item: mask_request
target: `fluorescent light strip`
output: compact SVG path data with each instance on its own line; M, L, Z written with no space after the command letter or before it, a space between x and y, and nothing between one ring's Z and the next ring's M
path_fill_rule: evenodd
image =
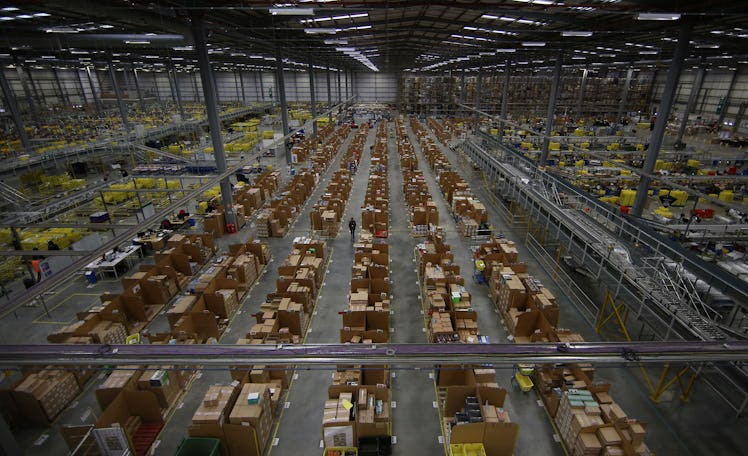
M307 34L333 34L337 33L337 29L331 28L308 28L303 31Z
M682 17L680 13L638 13L637 20L643 20L666 21L673 21L678 20Z
M564 31L560 34L564 37L589 37L593 35L593 32L589 31Z
M522 46L529 47L542 47L546 45L546 43L544 42L522 42Z
M275 15L303 15L310 16L315 14L313 8L270 8L269 10L270 14Z

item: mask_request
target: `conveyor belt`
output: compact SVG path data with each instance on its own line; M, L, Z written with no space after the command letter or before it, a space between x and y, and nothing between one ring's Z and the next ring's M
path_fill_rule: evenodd
M548 192L538 188L542 179L532 178L526 173L513 165L498 160L469 139L464 145L475 154L483 154L483 159L489 162L504 178L525 184L516 187L547 212L551 214L577 238L584 242L602 258L606 258L617 270L624 275L630 285L641 295L647 297L660 308L662 314L679 322L683 330L702 340L724 340L728 337L713 323L705 318L692 304L692 297L687 295L687 291L679 289L668 275L667 271L653 268L646 268L644 264L638 264L631 256L625 245L591 218L579 210L560 207L545 196Z

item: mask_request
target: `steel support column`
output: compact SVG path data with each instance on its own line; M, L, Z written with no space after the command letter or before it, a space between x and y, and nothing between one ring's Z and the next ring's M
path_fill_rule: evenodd
M246 102L246 94L243 73L240 71L238 74L240 85L241 93L243 102Z
M258 88L260 92L260 96L258 97L258 101L265 101L264 83L263 81L262 72L258 70L257 75L257 79L258 85L257 83L256 88Z
M56 85L57 88L60 93L61 99L61 103L65 103L67 106L72 104L66 92L63 88L62 83L59 76L59 73L56 68L53 67L52 70Z
M729 108L731 96L736 82L740 71L740 67L739 65L733 73L730 84L726 93L722 104L722 108L719 114L718 121L718 128L721 128L725 118L728 108Z
M587 81L589 73L589 70L585 68L582 73L582 78L581 78L579 95L577 101L576 109L576 113L577 117L581 119L583 115L583 107Z
M338 103L342 103L342 96L341 77L341 72L342 71L338 70L337 75L337 85L338 91L337 89L338 95Z
M684 23L681 28L678 42L676 46L666 80L661 102L658 111L654 129L651 136L649 149L643 165L634 205L631 211L632 216L638 217L642 215L647 198L647 194L651 180L649 176L653 171L665 133L668 118L670 114L683 65L684 60L688 53L689 47L689 42L692 32L692 24Z
M328 119L330 124L332 124L332 95L331 88L330 67L328 63L326 73L327 92L328 106Z
M91 69L87 66L85 69L86 74L92 94L92 99L93 97L96 112L99 113L101 112L101 104L99 98L96 93L96 88L94 84L92 75L91 74Z
M682 144L682 140L686 129L688 120L690 113L694 110L699 94L701 91L705 74L705 67L700 66L695 76L695 79L693 83L685 111L683 114L677 137L676 144Z
M316 117L317 117L315 87L314 69L311 60L310 60L308 65L309 69L310 98L311 104L311 111L312 121L313 135L316 141L318 135L318 129Z
M23 89L30 112L32 116L33 121L38 125L40 124L40 119L39 114L37 111L37 107L25 78L23 69L21 68L20 63L16 60L15 64L16 66L16 71Z
M41 95L37 88L33 76L30 70L27 67L25 70L31 88L34 95L34 97L39 105L46 105L46 101L42 91Z
M203 19L203 15L199 13L192 13L190 17L192 29L204 96L206 109L216 164L219 173L225 173L227 165L223 144L223 139L221 133L219 113L216 98L216 87L213 80L213 74L210 64ZM221 195L226 224L236 224L236 218L233 206L233 196L229 177L225 177L220 181Z
M86 95L85 94L85 90L83 84L81 75L79 70L75 68L76 78L79 86L81 103L83 105L84 109L88 104Z
M554 116L558 97L562 65L563 53L559 53L556 59L553 76L546 120L545 133L543 138L543 142L539 164L539 165L544 167L548 158L549 150L550 137L552 133Z
M618 112L616 117L616 121L621 125L624 114L631 82L633 76L634 68L629 68L626 74L626 78L622 90L621 98L619 101Z
M179 86L176 72L173 66L170 70L171 75L173 79L173 84L179 111L181 119L181 121L185 121L186 119L185 113L183 107L181 92Z
M117 101L119 110L122 118L124 128L127 133L129 133L131 129L127 114L127 108L124 103L120 89L119 84L116 77L116 73L111 59L108 63L108 66L113 87Z
M477 75L476 88L476 94L475 105L476 112L475 114L477 118L481 115L477 112L481 110L481 104L480 102L482 94L482 73L479 71Z
M22 146L25 153L31 153L31 145L20 111L17 101L7 80L5 73L1 67L0 69L0 86L4 94L6 102L5 104L11 115ZM15 150L13 152L15 155Z
M145 110L145 103L139 82L139 77L136 70L133 65L131 68L133 73L133 78L138 97L141 109Z
M282 59L280 45L276 44L276 82L278 95L280 104L283 133L284 137L290 133L285 86L283 70L283 61ZM291 151L290 146L286 140L284 140L284 151L287 164L291 166Z
M194 72L192 75L192 79L194 88L195 97L195 101L199 102L200 100L199 89L197 81L197 76Z
M507 119L508 101L509 95L510 73L510 65L508 59L505 63L504 78L504 82L500 112L501 119L499 131L499 142L502 142L505 126L505 122Z

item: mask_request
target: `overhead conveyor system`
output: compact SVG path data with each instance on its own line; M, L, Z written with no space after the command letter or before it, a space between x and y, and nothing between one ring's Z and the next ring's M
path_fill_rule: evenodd
M136 131L118 135L94 142L78 146L47 153L42 155L32 155L26 160L4 160L0 165L0 174L7 173L40 165L49 161L62 160L83 155L87 155L102 150L108 150L119 145L127 145L131 143L138 143L161 138L169 135L192 130L207 125L207 119L195 119L154 129L147 130L141 135ZM227 121L254 114L262 114L266 108L272 106L269 102L260 105L236 109L221 113L219 117L221 121ZM32 150L27 153L34 154Z
M99 366L168 365L182 367L221 367L246 364L253 365L285 366L290 365L327 367L350 363L367 366L427 367L437 365L487 364L508 367L521 363L563 364L578 363L593 363L598 365L635 366L641 363L661 364L666 362L713 363L741 362L748 359L748 341L738 341L728 343L684 342L655 343L649 342L555 344L551 343L509 344L345 344L191 345L186 344L168 345L157 344L111 345L84 344L0 345L0 368L47 365L81 367Z
M676 245L671 245L647 228L621 216L563 181L540 170L530 161L499 144L490 136L482 132L462 143L462 151L483 170L489 182L496 183L498 195L523 208L528 224L541 228L543 240L552 245L550 254L528 228L528 247L538 255L557 255L556 262L562 255L571 255L577 264L586 265L602 286L608 285L618 324L624 328L628 316L643 328L647 328L647 338L663 341L676 340L726 341L747 336L724 322L729 309L744 308L748 303L747 284L737 277L729 275ZM741 363L694 370L739 414L748 406L748 371ZM601 321L611 319L605 313L607 304L598 304L587 298L575 303L588 322L599 329ZM720 298L723 313L719 312L710 304ZM564 204L560 206L553 196L556 187ZM660 390L653 387L653 397L659 397ZM695 284L691 277L699 277Z

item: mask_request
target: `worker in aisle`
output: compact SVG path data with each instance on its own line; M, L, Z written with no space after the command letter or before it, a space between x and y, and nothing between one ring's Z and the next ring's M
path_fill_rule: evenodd
M356 226L357 226L356 223L355 219L352 217L351 218L348 225L351 233L351 239L355 238L354 237Z

